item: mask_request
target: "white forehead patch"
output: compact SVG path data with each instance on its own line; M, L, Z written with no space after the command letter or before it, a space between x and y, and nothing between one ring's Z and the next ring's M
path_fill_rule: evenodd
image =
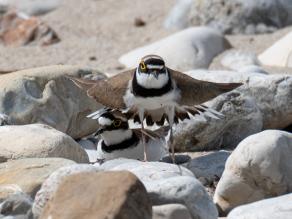
M146 65L147 69L160 69L160 70L164 68L164 66L162 65L156 65L148 64Z
M154 75L150 74L138 73L138 68L136 71L136 75L137 81L139 85L145 88L161 88L168 83L169 78L168 74L159 74L158 78L156 79Z
M112 120L109 119L104 117L100 117L99 119L98 117L98 123L103 126L107 125L111 125L112 124Z

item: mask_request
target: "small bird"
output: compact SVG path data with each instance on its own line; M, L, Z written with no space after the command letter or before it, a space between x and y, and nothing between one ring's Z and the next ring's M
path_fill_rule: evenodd
M90 118L93 117L98 121L100 127L95 135L99 135L102 139L98 142L97 149L97 156L98 160L108 160L122 157L125 158L144 160L143 150L144 152L142 138L142 129L130 129L128 124L128 120L123 113L117 110L113 110L108 108L106 108L100 111L98 116L95 114L87 116ZM147 146L147 156L149 161L159 161L168 154L166 142L164 136L167 133L168 129L160 129L155 132L148 130L144 130L146 138L145 138Z
M170 143L173 139L172 128L173 124L185 119L190 119L189 115L203 114L218 117L219 113L201 104L223 93L228 92L242 85L241 83L216 83L198 80L178 71L167 68L164 61L160 56L154 55L148 55L142 58L137 68L129 70L107 79L95 81L69 77L77 86L87 91L87 94L103 105L116 109L121 109L126 114L128 119L134 119L135 122L140 122L144 131L144 125L142 121L146 120L146 124L150 126L155 123L160 126L164 124L167 119L170 127ZM171 151L174 160L174 147L171 143Z

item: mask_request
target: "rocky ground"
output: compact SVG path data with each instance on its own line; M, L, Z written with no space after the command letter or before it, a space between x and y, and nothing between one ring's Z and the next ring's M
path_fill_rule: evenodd
M287 1L256 1L239 1L244 3L235 8L232 1L224 0L225 4L213 5L215 1L171 0L156 1L108 0L14 0L8 1L0 0L0 208L0 218L28 219L33 218L92 218L217 219L218 217L260 219L268 218L287 219L292 216L292 168L292 26L292 19L288 16L281 16L281 11L292 15L292 5ZM96 121L86 118L88 114L102 107L73 84L65 75L101 80L128 68L134 67L142 56L151 53L160 54L168 66L180 70L196 79L217 82L242 82L244 85L228 93L219 96L205 104L225 115L220 120L206 115L182 122L174 127L174 143L180 164L176 165L165 162L143 162L132 159L116 159L96 164L96 140L91 137L98 127ZM216 20L210 19L210 11L217 9ZM254 16L256 11L264 16ZM210 29L215 26L226 34L215 29ZM245 16L248 9L250 19Z

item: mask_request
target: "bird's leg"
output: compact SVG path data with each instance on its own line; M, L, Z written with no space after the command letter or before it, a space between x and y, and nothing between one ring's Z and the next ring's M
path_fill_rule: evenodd
M144 132L144 122L143 124L144 116L144 111L143 109L139 109L139 118L141 123L141 127L142 131L141 130L142 136L142 142L144 150L144 161L147 161L147 157L146 144Z
M175 108L174 106L171 106L167 107L168 123L169 121L170 131L170 136L168 146L170 143L171 151L171 157L174 164L175 164L175 155L174 151L173 136L173 130L172 125L173 127L175 113L174 112Z

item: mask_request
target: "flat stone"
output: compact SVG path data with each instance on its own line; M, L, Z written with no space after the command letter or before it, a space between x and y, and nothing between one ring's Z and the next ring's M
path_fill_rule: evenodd
M33 197L35 196L36 192L40 189L41 185L49 175L57 169L64 166L76 163L73 161L61 158L29 158L27 159L23 159L10 161L0 164L0 185L3 186L13 185L20 188L21 192L25 193Z

